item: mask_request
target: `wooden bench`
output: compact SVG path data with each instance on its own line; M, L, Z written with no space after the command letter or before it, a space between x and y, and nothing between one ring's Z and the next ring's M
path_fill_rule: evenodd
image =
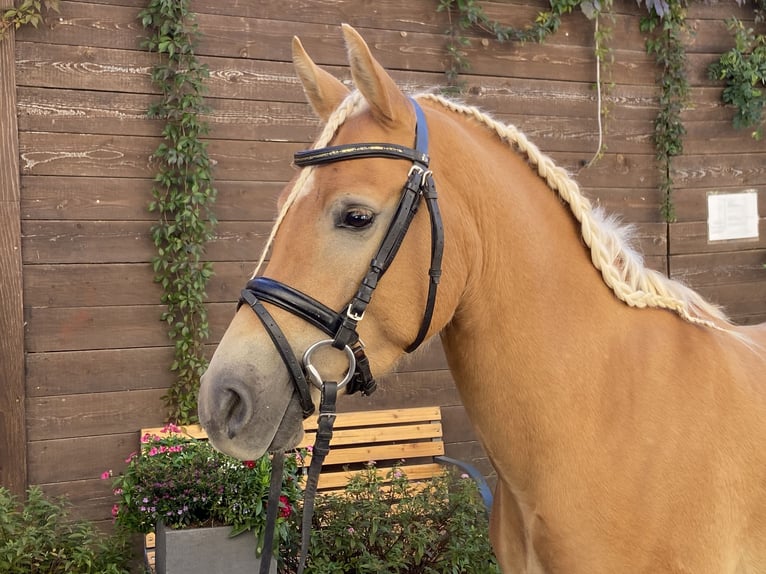
M374 460L378 474L385 476L397 463L410 481L424 480L443 474L446 464L455 465L475 479L488 511L492 502L492 494L484 478L476 468L466 463L445 456L440 407L428 407L339 413L336 419L330 452L325 459L318 485L319 492L329 492L342 490L353 475ZM304 422L305 436L299 447L313 446L318 420L313 417ZM145 536L145 552L148 565L154 573L154 533ZM198 424L182 427L186 434L198 439L207 439L205 432ZM160 435L162 427L140 429L142 437L147 433Z

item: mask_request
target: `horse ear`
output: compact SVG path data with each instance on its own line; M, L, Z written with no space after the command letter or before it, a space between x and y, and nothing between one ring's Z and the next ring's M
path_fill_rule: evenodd
M297 36L292 40L292 54L294 66L301 82L305 93L313 109L322 121L326 121L350 91L338 79L316 65L308 55Z
M346 43L352 76L356 86L370 105L374 117L383 124L391 126L412 115L410 105L406 97L400 90L393 80L372 55L367 45L359 33L353 28L347 24L341 24Z

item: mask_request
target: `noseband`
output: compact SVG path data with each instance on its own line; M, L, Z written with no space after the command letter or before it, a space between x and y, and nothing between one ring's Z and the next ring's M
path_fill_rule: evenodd
M377 386L356 327L363 318L377 284L391 265L423 198L426 202L431 222L431 259L427 300L420 327L415 339L405 350L408 354L418 348L427 335L431 323L441 271L441 263L444 244L443 229L432 172L428 169L428 131L424 113L415 100L410 99L416 113L415 148L388 143L365 143L340 145L297 152L294 157L295 166L305 167L363 158L403 159L412 162L395 214L374 257L354 296L341 312L336 312L308 295L279 281L262 276L251 279L242 291L237 310L245 303L252 308L271 338L291 376L305 419L316 410L310 392L309 382L321 389L319 420L304 496L301 549L298 572L302 573L306 563L315 495L322 463L329 450L335 416L336 393L345 387L348 394L359 392L369 396ZM281 329L264 305L264 300L309 322L332 338L315 342L306 350L300 363ZM261 569L261 574L268 571L273 542L273 536L281 486L283 456L273 456L272 469ZM349 365L346 375L341 382L324 381L311 362L312 353L324 345L345 351Z
M416 112L415 148L388 143L368 143L348 144L301 151L294 154L294 164L299 167L305 167L363 158L403 159L412 162L395 214L377 251L355 295L342 311L336 312L310 296L281 282L262 276L251 279L242 291L237 309L246 303L250 306L264 325L289 372L301 404L304 418L310 416L315 409L310 393L309 381L321 389L323 382L309 360L316 344L304 354L303 365L299 362L282 331L262 302L268 302L302 318L328 335L328 345L340 350L345 350L349 360L349 370L345 380L338 384L339 389L345 387L348 394L359 392L369 396L375 390L376 385L363 344L357 332L358 323L362 320L375 288L393 261L421 202L425 198L431 221L431 259L427 300L420 328L414 341L404 350L408 353L414 351L425 339L431 323L441 271L441 262L444 243L443 230L432 173L428 168L428 129L423 111L414 99L410 99Z

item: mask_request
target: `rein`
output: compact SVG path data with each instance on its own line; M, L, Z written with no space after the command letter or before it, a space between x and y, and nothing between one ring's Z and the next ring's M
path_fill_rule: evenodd
M246 303L253 310L264 326L289 372L305 419L315 411L309 383L319 388L321 393L317 433L304 494L304 508L302 522L302 539L298 574L302 573L306 564L315 496L321 467L328 452L336 414L335 405L338 391L345 388L348 395L357 392L370 396L376 387L364 346L357 332L358 323L362 320L378 283L390 266L397 253L422 200L426 202L431 224L431 256L428 294L419 332L405 351L410 354L424 341L431 324L441 272L441 264L444 245L444 233L432 173L428 168L428 131L424 113L415 100L410 98L416 114L415 148L388 143L363 143L339 145L297 152L294 156L295 166L305 167L363 158L405 159L412 162L395 214L374 257L354 296L341 312L337 312L306 294L276 280L261 276L251 279L242 290L237 309ZM310 345L299 362L280 327L262 302L270 303L305 320L332 338ZM282 472L281 453L274 453L264 545L261 561L260 574L267 574L271 560ZM311 361L312 352L323 346L331 346L346 353L349 369L341 382L324 381Z

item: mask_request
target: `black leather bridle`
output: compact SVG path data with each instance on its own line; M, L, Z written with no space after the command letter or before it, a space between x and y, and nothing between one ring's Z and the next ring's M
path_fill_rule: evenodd
M425 338L431 323L441 271L441 262L444 243L444 233L432 174L428 167L428 130L423 111L415 100L411 100L416 113L416 140L414 148L387 143L365 143L340 145L297 152L294 157L295 166L304 167L362 158L384 158L409 160L412 164L396 212L378 249L355 295L342 311L336 312L308 295L281 282L262 276L251 279L243 290L237 308L246 303L251 307L263 324L279 352L291 376L301 403L304 418L310 416L315 410L305 372L278 325L261 302L268 302L302 318L332 337L332 346L342 350L348 348L354 357L355 364L346 391L349 395L358 391L369 396L377 387L363 346L356 329L364 315L376 286L393 261L422 200L426 201L431 223L431 260L427 300L419 331L415 339L405 350L409 353L418 348Z
M415 340L404 350L409 353L418 348L427 335L432 319L441 272L444 235L433 176L429 169L428 142L428 129L423 111L414 99L410 99L416 113L415 148L388 143L364 143L339 145L297 152L294 156L295 166L305 167L363 158L403 159L412 162L397 208L381 243L355 295L342 311L337 312L304 293L276 280L261 276L251 279L242 291L237 310L245 303L255 312L272 340L289 372L305 418L316 410L311 396L309 382L322 390L318 428L304 497L303 538L299 573L305 566L314 495L321 465L329 449L335 415L335 401L338 391L345 387L348 394L359 392L369 396L377 386L356 327L363 318L374 291L395 257L422 200L426 202L431 224L431 257L428 294L421 324ZM299 362L287 339L263 302L271 303L307 321L331 337L309 347ZM346 352L350 368L341 382L323 381L311 362L311 353L324 344ZM275 456L268 509L267 524L272 523L272 532L267 528L261 572L268 570L281 476L281 457Z

